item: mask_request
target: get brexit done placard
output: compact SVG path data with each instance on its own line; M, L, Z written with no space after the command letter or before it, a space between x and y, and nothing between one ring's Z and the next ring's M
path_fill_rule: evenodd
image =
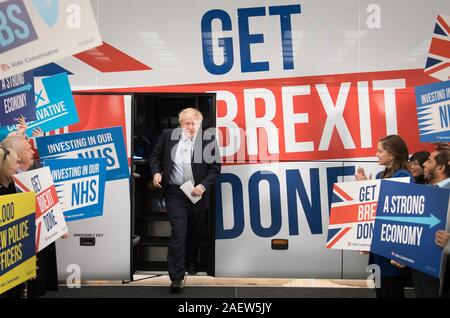
M334 183L333 188L332 202L330 213L330 219L328 227L328 237L326 247L332 249L343 249L350 250L369 251L372 243L372 236L376 214L380 190L381 180L374 180ZM392 180L398 182L410 182L410 177L403 178L393 178Z
M20 173L13 176L14 182L17 190L21 192L36 192L36 251L38 252L56 240L64 234L68 232L68 230L57 196L56 190L50 171L51 170L47 167L42 168Z

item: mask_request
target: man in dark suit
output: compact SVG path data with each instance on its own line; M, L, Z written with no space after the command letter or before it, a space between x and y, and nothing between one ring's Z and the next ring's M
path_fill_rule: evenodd
M443 262L442 267L443 273L440 280L417 270L412 270L412 276L416 297L421 298L432 298L442 296L450 297L450 276L449 249L450 247L448 243L450 239L450 220L447 219L446 231L440 230L435 233L435 243L444 250ZM445 189L450 189L450 165L449 167L450 153L449 148L443 144L438 144L436 151L432 152L424 164L424 173L426 181L428 181L429 185L436 186Z
M201 130L202 115L196 108L186 108L179 113L180 128L164 130L151 156L151 170L155 187L162 189L162 195L165 199L167 212L172 231L168 247L168 254L167 258L169 275L172 282L170 288L172 292L179 291L183 286L183 281L185 273L185 262L194 264L197 259L200 243L201 227L204 215L210 204L210 194L221 169L218 147L213 133ZM195 205L179 187L190 180L194 186L191 193L192 197L202 197Z

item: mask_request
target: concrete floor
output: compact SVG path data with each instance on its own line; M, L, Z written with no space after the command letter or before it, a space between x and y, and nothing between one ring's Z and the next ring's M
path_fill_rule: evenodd
M135 275L133 282L111 281L91 281L83 282L79 288L70 288L61 285L59 292L48 292L45 298L224 298L228 299L237 298L375 298L375 291L367 286L366 280L315 279L281 278L225 278L208 276L204 273L199 273L194 276L185 276L184 287L180 293L174 294L169 291L170 280L166 272L154 272ZM414 297L412 289L406 289L407 298Z

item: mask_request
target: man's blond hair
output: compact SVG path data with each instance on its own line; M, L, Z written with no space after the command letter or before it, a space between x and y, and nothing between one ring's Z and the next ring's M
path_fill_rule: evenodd
M190 107L191 108L186 108L182 110L179 114L179 120L180 126L184 120L184 119L192 117L196 117L199 121L202 121L203 119L202 113L198 110L196 108Z

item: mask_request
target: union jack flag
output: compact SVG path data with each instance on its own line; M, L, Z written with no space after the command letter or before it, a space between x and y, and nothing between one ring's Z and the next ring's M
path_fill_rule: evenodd
M330 224L335 226L329 226L328 233L326 248L333 248L337 242L351 230L351 226L340 226L334 222L331 216L330 220ZM334 184L333 188L332 205L335 206L340 203L348 204L353 202L354 200L353 198L336 184ZM340 223L338 220L336 223Z
M425 74L438 79L442 81L446 81L450 79L450 16L438 14L432 38L425 68Z

